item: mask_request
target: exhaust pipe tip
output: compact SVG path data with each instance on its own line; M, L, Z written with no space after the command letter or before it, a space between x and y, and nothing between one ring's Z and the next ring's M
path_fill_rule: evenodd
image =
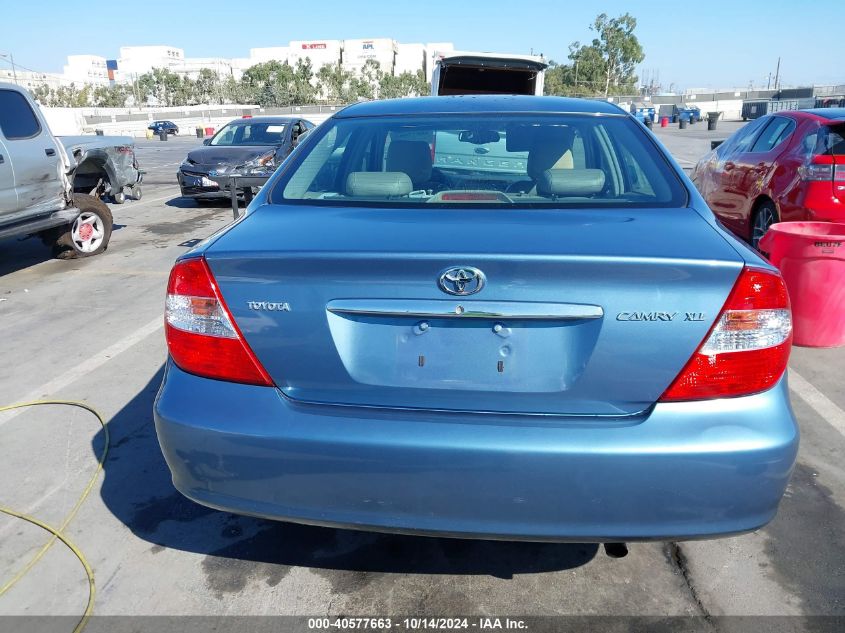
M604 549L607 556L616 559L623 558L628 555L628 548L626 543L622 542L613 542L609 543L604 543Z

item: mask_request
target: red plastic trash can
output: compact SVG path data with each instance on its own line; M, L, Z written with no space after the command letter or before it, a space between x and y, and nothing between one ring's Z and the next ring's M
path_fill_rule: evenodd
M760 242L760 249L781 272L787 286L792 306L794 333L793 344L810 347L836 347L845 345L845 223L801 222L785 222L772 225Z
M212 127L206 127L204 131L205 135L205 136L209 137L214 135L214 128Z
M666 128L667 127L669 122L668 117L662 117L660 123L660 124L662 128Z

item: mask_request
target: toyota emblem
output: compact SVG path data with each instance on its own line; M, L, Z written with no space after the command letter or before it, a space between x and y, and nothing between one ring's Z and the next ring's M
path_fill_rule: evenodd
M485 276L479 269L472 267L453 267L446 270L440 275L439 282L439 287L445 292L451 295L464 296L473 294L478 292L483 288L485 281Z

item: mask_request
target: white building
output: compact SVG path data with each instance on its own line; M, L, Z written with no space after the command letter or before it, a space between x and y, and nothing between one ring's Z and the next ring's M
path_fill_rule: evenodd
M163 68L195 80L203 68L210 68L222 79L233 77L238 80L245 70L254 65L271 61L286 62L295 67L299 60L309 59L315 75L323 65L342 64L345 70L359 73L368 60L377 61L383 72L398 74L424 70L430 78L433 66L432 61L435 51L449 52L455 49L451 43L422 44L418 43L402 44L387 38L368 39L330 40L293 40L286 46L251 48L248 57L229 59L213 57L205 58L190 58L185 56L184 50L173 46L125 46L120 48L115 80L121 83L129 83L156 68ZM46 75L39 80L33 75L28 81L67 83L109 85L106 57L92 55L72 55L67 58L63 76Z
M406 72L414 74L419 71L425 69L426 55L426 48L424 44L418 43L402 44L397 42L394 71L394 75L399 75Z
M220 79L225 79L233 75L233 60L222 58L184 58L181 62L172 64L168 67L172 72L194 80L198 78L201 70L206 69L212 70Z
M357 39L343 40L342 66L346 71L357 72L370 60L378 62L381 71L392 74L394 69L396 53L396 43L393 39L378 38L374 39Z
M251 65L273 61L277 61L281 63L289 61L290 53L290 46L283 47L274 47L254 48L250 49L250 53L249 60Z
M83 84L108 85L109 81L106 64L106 58L94 55L72 55L67 58L68 62L63 69L63 78L68 83L72 82L78 85Z
M130 46L120 48L120 54L118 62L118 71L121 77L128 81L132 75L139 75L150 72L155 68L166 68L170 69L185 62L184 50L170 46Z
M231 63L232 77L236 80L240 80L245 70L256 64L252 58L232 58Z
M323 65L333 65L341 62L342 44L341 40L317 40L299 41L295 40L290 42L289 49L288 61L291 66L295 66L300 59L310 59L312 70L316 73Z
M14 83L29 90L34 90L42 86L46 86L52 89L56 89L65 84L63 80L62 76L46 73L34 72L18 69L13 70L10 68L0 68L0 82Z

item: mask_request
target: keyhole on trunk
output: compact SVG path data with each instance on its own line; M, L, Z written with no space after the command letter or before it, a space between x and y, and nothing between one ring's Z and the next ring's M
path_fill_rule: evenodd
M419 367L423 367L425 363L425 356L423 355L419 355L418 358L418 365Z
M499 373L503 373L504 369L504 362L503 360L499 360L497 363L497 369Z

